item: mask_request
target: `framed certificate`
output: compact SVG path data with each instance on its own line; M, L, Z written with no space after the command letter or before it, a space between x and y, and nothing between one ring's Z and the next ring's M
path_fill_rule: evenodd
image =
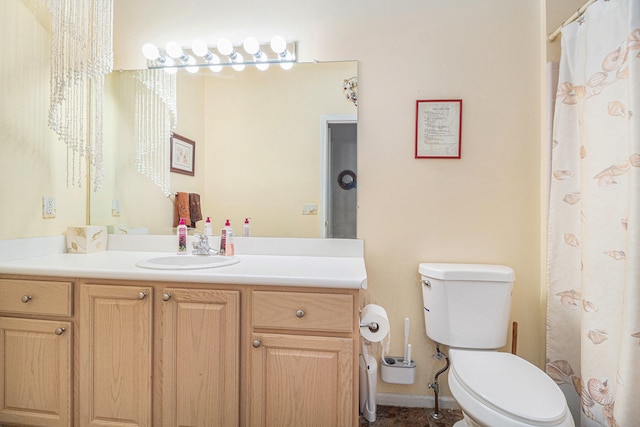
M461 158L461 153L462 100L416 100L416 127L415 158Z

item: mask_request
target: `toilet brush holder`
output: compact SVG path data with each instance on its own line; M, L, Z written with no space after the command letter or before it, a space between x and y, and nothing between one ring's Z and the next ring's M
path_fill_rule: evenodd
M415 382L416 364L414 360L410 360L408 364L404 362L404 357L385 356L381 361L380 365L381 367L381 377L384 382L398 384L412 384Z

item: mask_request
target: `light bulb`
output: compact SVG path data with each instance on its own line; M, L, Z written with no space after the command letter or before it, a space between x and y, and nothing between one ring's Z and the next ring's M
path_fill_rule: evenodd
M175 64L174 60L172 58L168 57L167 59L166 57L164 64L162 65L166 66L162 69L168 74L174 74L177 72L177 68L172 66L176 65Z
M201 57L205 57L209 51L208 47L204 41L200 39L197 39L192 42L192 50L194 54Z
M280 36L277 36L273 37L270 43L271 48L275 53L280 54L286 51L287 44L284 38Z
M256 68L261 71L266 71L269 67L268 59L267 55L263 53L259 58L255 58L257 63Z
M253 37L247 37L244 42L243 45L245 51L251 55L255 55L260 51L260 47L259 43L257 39Z
M241 71L245 69L245 65L243 62L244 60L241 54L237 53L233 60L234 64L233 62L232 68L236 70L237 71Z
M142 46L142 52L145 58L149 60L153 60L157 59L160 55L158 48L154 45L150 43L147 43Z
M173 41L171 41L167 43L166 47L166 51L169 56L173 58L178 58L182 56L183 55L183 51L180 45Z
M279 64L283 70L290 70L293 66L293 62L283 62ZM287 52L285 56L281 59L284 61L291 61L294 59L293 58L290 52Z
M208 63L215 64L220 64L220 58L216 55L214 53ZM220 65L210 65L209 68L212 72L219 72L224 68Z
M196 65L196 61L194 57L192 56L188 56L188 60L186 62L187 66L188 64L190 66L185 67L188 72L194 74L192 73L196 73L199 71L199 67L195 66Z
M226 39L227 38L223 38L218 41L217 47L219 52L224 55L229 56L233 53L233 46L230 40Z

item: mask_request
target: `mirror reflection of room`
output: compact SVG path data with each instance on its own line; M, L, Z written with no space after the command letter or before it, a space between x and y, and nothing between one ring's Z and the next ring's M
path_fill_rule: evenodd
M139 127L136 121L136 70L113 72L106 80L107 101L105 107L105 156L108 160L104 190L90 195L91 224L114 224L116 231L141 229L151 234L175 233L173 207L176 192L196 193L200 196L203 220L195 223L194 231L202 231L207 216L211 218L214 231L219 231L227 218L239 228L246 218L251 218L251 235L263 237L356 237L356 185L341 188L338 178L343 169L357 171L357 106L345 95L344 81L357 76L357 62L298 63L288 71L275 66L266 71L248 67L240 72L229 67L216 74L205 68L194 74L179 70L176 74L177 122L173 132L195 143L193 175L172 172L168 198L154 182L138 172L136 165L136 132ZM112 217L112 200L119 200L120 217ZM145 204L139 204L140 194L145 194Z

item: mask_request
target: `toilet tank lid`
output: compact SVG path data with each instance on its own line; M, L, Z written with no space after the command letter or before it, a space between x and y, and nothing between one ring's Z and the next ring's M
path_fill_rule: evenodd
M501 265L485 264L467 264L445 263L419 263L419 273L423 276L435 279L446 280L461 280L484 281L509 282L513 282L515 278L514 270L509 267Z

